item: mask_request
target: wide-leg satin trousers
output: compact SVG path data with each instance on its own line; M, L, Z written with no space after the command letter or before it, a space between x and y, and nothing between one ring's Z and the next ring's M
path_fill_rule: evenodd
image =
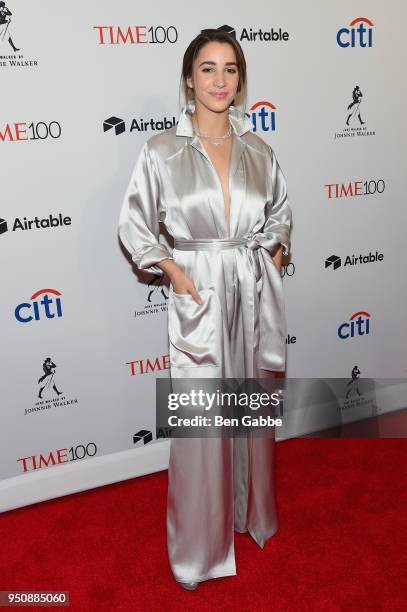
M248 532L262 549L267 539L277 531L278 523L274 487L275 437L255 437L250 435L246 438L175 438L171 440L170 458L168 474L167 532L168 555L171 569L176 580L182 582L197 582L217 577L235 575L236 569L234 550L234 532Z

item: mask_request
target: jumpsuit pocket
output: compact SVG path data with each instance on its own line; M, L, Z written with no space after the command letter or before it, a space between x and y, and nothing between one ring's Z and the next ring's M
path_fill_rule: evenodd
M206 288L198 290L202 300L201 304L196 303L191 294L179 294L174 292L170 285L168 309L168 325L170 364L177 367L219 366L220 363L217 349L221 332L219 326L220 302L213 288Z

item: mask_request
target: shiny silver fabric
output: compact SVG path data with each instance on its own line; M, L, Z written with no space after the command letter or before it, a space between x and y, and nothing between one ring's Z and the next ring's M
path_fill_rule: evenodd
M290 248L291 213L284 177L272 148L251 131L251 122L233 106L228 110L233 133L229 187L231 196L230 228L227 223L220 179L207 153L193 130L190 114L194 109L193 101L184 107L177 126L150 138L145 144L136 163L122 206L119 223L120 238L139 268L158 274L163 273L156 263L168 257L174 260L194 282L203 302L198 305L189 294L177 294L170 285L168 305L168 325L171 377L216 378L230 377L247 378L267 376L266 370L284 371L286 330L282 280L270 254L281 243L287 255ZM188 582L236 574L233 531L248 532L261 548L278 527L274 493L274 438L172 439L168 477L167 533L169 561L176 581ZM159 220L175 240L173 250L159 240Z
M175 239L174 244L175 250L198 251L209 251L218 253L222 250L240 247L246 247L246 253L236 254L238 277L241 293L247 297L246 306L246 319L251 318L251 324L245 328L251 333L246 338L247 344L254 340L255 326L255 313L254 308L258 306L259 322L259 340L258 367L268 370L283 370L285 363L285 347L286 325L281 277L268 250L262 248L257 236L251 235L247 238L231 239L183 240ZM209 346L214 344L210 339L210 345L202 338L197 338L191 350L183 344L184 337L172 338L170 352L173 348L172 363L176 362L178 350L187 351L187 358L196 360L192 352L200 346L204 346L204 355L207 359ZM255 303L256 289L253 284L254 277L261 282L260 293L258 297L258 304Z

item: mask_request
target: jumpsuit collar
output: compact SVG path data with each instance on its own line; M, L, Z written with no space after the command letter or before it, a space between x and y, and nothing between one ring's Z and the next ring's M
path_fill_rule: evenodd
M189 100L182 109L179 119L176 132L176 136L186 136L191 137L195 136L191 116L195 109L195 103L193 100ZM235 106L231 105L229 108L229 120L236 135L240 136L248 131L252 130L252 122L248 117Z

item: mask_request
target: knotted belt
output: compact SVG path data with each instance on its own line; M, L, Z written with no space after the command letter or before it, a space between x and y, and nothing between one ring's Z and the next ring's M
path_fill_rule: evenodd
M246 299L250 308L252 324L249 331L250 335L247 341L254 343L255 300L254 293L256 285L252 277L256 274L256 267L260 266L262 283L261 287L259 321L260 330L258 367L266 370L279 371L285 371L285 346L286 330L285 309L281 275L273 261L269 250L262 246L255 234L247 238L230 239L226 238L192 240L184 239L174 239L174 248L179 250L196 251L219 251L233 248L246 247L248 256L248 269L243 271L238 268L239 279L243 285Z

